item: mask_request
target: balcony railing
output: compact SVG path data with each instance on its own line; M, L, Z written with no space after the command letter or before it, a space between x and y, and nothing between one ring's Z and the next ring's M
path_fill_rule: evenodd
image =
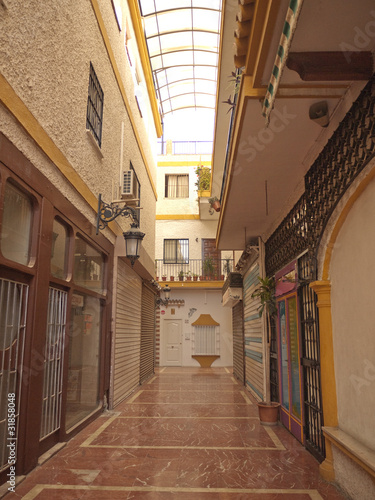
M175 155L196 155L200 154L202 155L206 154L208 155L212 154L213 146L213 141L171 141L171 149L168 151L167 141L159 140L157 146L157 154L160 155L172 154Z
M206 259L190 259L184 263L166 263L161 259L155 259L155 270L156 276L159 281L178 281L199 281L220 280L224 280L228 273L233 270L233 259L217 259L210 258Z

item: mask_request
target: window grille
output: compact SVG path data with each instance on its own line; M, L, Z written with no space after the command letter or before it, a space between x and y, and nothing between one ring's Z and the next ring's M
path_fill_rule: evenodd
M219 330L217 326L194 326L193 351L194 355L220 355L220 339Z
M189 239L164 239L164 264L175 264L177 263L186 264L189 262Z
M90 71L88 92L87 111L86 128L90 130L98 144L101 148L102 132L103 108L104 94L97 77L91 62L90 63Z
M165 198L189 198L189 174L181 174L179 175L165 175Z
M66 317L67 293L54 288L49 288L48 320L46 337L44 367L44 379L43 396L42 417L40 435L40 440L51 434L60 428L61 418L61 407L63 376L63 360L66 325Z
M21 283L0 279L0 286L0 471L5 470L9 465L8 461L9 455L9 435L8 428L12 433L11 437L17 442L21 392L21 381L23 362L26 321L26 315L28 295L28 286ZM8 421L8 417L15 418L12 422ZM25 372L26 380L27 384L27 372ZM7 412L9 407L12 412Z

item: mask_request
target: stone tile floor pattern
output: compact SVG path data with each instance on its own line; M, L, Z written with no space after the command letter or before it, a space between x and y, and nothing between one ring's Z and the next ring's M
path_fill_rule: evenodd
M147 499L210 500L340 500L348 497L319 477L318 462L283 426L265 427L259 423L257 407L249 393L232 376L229 368L159 368L155 375L129 398L113 410L106 412L67 443L65 447L29 474L16 488L16 492L7 494L3 499L48 500L87 500Z

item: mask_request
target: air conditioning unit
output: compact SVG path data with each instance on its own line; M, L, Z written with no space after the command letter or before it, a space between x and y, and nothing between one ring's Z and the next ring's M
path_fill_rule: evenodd
M133 170L128 170L123 172L122 184L121 189L121 196L124 197L128 197L133 198L134 196L134 174Z

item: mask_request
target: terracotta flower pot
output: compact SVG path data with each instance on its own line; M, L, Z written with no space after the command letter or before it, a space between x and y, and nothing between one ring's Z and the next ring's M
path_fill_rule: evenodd
M219 201L214 201L216 202L213 202L211 206L212 206L212 207L216 212L220 212L220 208L221 206Z
M170 281L174 281L174 276L170 276Z
M162 276L162 281L166 281L166 276Z
M258 402L259 418L262 425L271 426L277 425L279 412L280 403L274 402L268 402L270 403L262 402Z

